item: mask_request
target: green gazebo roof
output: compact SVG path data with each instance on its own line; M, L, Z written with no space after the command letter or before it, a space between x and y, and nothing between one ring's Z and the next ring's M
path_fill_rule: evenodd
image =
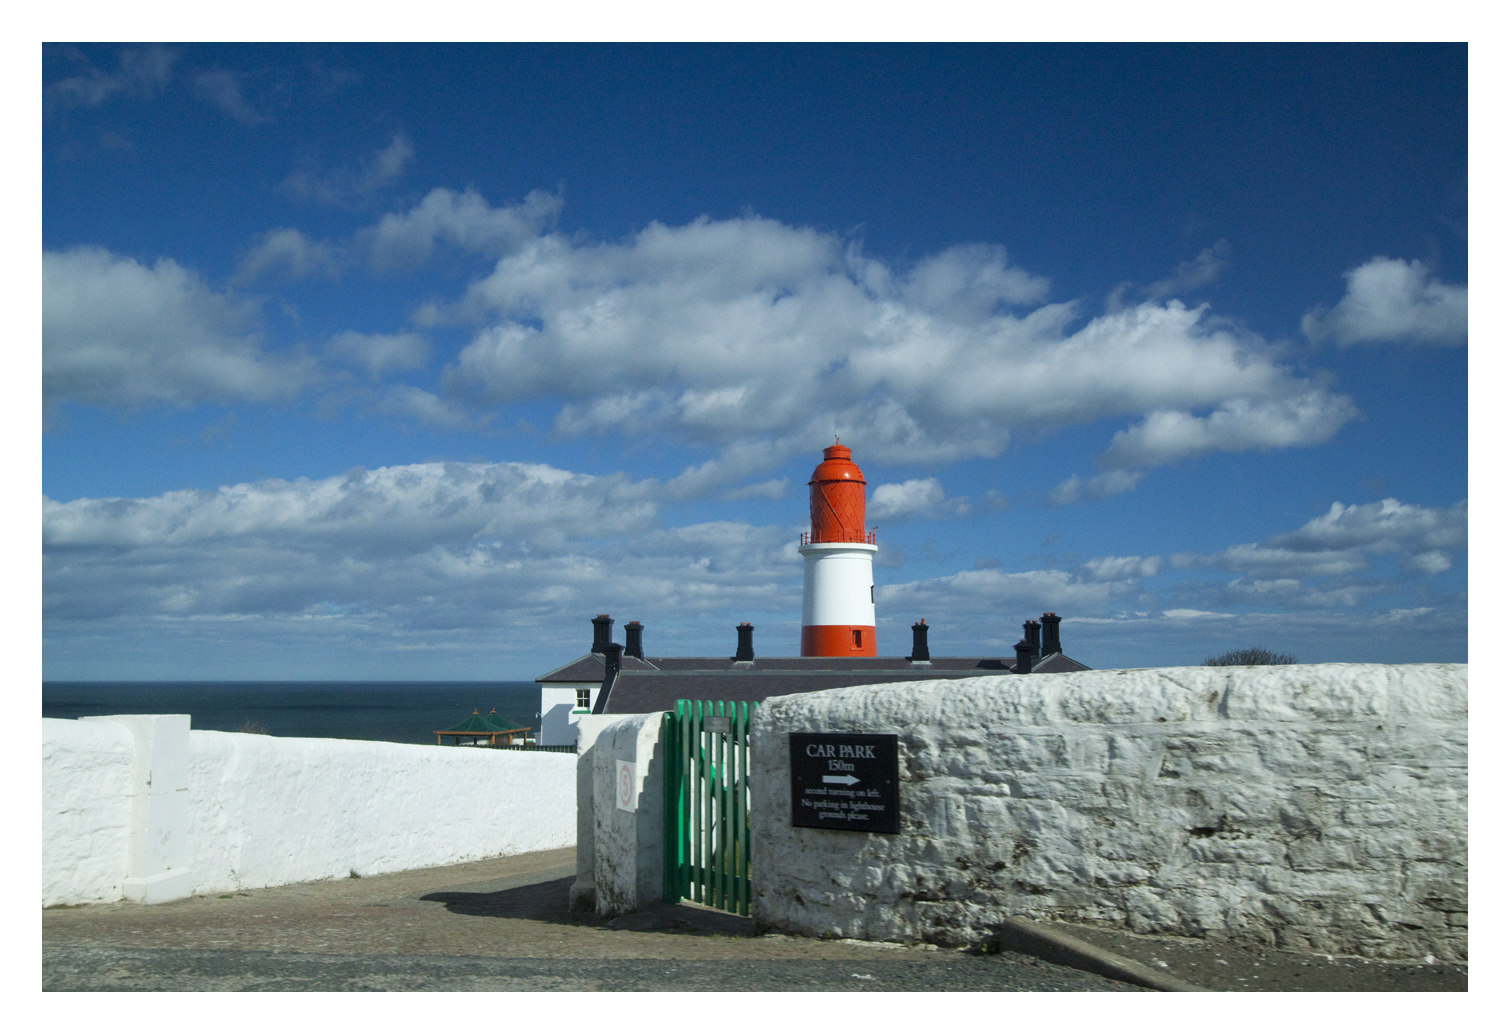
M487 716L482 716L475 709L472 714L461 722L446 729L433 731L438 734L462 734L466 733L481 734L488 734L512 729L497 716L496 710L490 712Z

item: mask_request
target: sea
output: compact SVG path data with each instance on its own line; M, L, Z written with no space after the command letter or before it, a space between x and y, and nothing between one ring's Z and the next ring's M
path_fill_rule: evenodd
M132 714L189 714L191 729L258 732L277 736L327 738L435 745L435 731L452 728L476 711L486 716L492 709L512 728L528 727L539 732L540 687L532 682L43 682L42 713L45 718L75 719L87 715Z

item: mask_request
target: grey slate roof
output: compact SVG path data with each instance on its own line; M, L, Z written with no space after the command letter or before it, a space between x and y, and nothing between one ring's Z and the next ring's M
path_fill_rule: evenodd
M895 657L856 658L836 657L759 657L751 662L736 662L730 657L654 657L643 659L625 656L605 702L601 696L595 709L607 714L632 714L674 710L677 699L760 702L768 697L853 686L935 679L952 679L1014 672L1015 659L935 656L926 665ZM606 672L603 655L589 653L536 679L536 683L602 683ZM1085 671L1088 667L1058 652L1038 661L1032 673Z
M1003 659L935 658L927 665L891 658L771 658L738 665L725 658L650 659L659 669L623 669L614 680L606 701L600 698L603 714L631 714L674 710L677 699L760 702L769 697L846 687L934 679L955 679L1012 672L1011 666ZM1082 671L1088 667L1058 654L1044 660L1034 671ZM666 668L659 668L662 661L673 663Z
M602 655L589 653L536 679L536 683L601 683L605 673L605 663ZM638 658L624 656L621 660L621 670L654 670L655 667Z
M1035 674L1042 673L1057 673L1083 671L1089 671L1090 667L1066 656L1062 653L1057 652L1042 659L1032 667L1031 672Z
M701 673L706 674L729 673L743 674L777 672L809 673L824 672L846 673L926 673L922 676L910 674L904 678L927 678L930 671L978 675L1012 671L1012 659L935 657L929 665L915 665L906 658L759 657L752 662L738 663L727 657L652 657L644 660L631 657L622 657L621 672ZM605 673L603 655L587 654L536 679L537 683L566 683L601 682Z
M676 701L682 699L760 702L769 697L843 687L934 678L956 678L987 673L979 670L966 669L931 672L928 666L905 670L835 671L741 671L621 672L614 682L604 714L630 714L674 710Z

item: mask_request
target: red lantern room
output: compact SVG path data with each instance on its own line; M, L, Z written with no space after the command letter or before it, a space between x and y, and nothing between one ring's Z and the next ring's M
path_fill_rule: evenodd
M865 517L865 479L860 469L851 459L851 449L836 442L834 446L824 448L824 460L815 468L810 484L811 543L866 542Z

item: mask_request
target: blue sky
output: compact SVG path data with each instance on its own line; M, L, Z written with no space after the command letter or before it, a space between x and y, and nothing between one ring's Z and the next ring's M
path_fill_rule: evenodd
M1199 663L1210 654L1258 643L1314 662L1467 660L1467 84L1464 46L467 47L90 45L43 48L43 665L46 679L530 679L585 649L593 613L643 621L651 653L731 654L737 621L754 622L758 653L796 654L808 473L837 433L867 474L878 533L878 642L882 654L906 654L913 620L927 616L935 652L1009 656L1026 617L1057 610L1068 653L1097 668Z

